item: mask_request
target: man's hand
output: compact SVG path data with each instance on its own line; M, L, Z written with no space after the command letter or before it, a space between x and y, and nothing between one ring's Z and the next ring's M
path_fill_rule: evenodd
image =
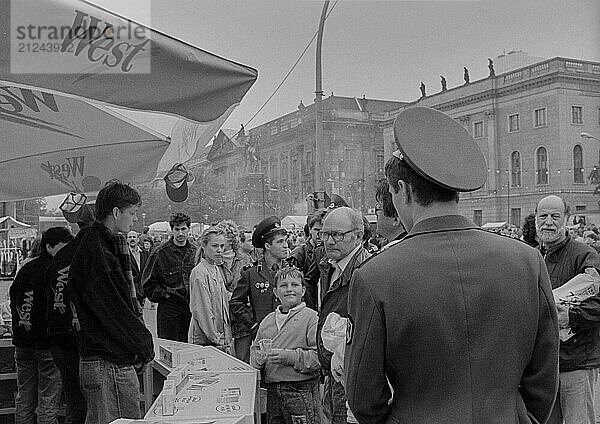
M558 321L559 329L565 329L569 327L569 309L568 307L561 304L557 304L556 307L557 307L558 315Z

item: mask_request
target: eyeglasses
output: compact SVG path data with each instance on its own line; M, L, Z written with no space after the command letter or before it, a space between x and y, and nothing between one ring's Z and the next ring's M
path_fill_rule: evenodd
M69 213L76 213L82 206L86 204L87 196L83 193L76 193L70 192L64 200L59 207L61 211Z
M338 242L342 241L345 237L345 235L350 233L356 231L356 229L352 229L345 232L336 232L338 231L331 232L319 231L318 234L319 237L323 242L327 241L329 237L333 238L334 242Z

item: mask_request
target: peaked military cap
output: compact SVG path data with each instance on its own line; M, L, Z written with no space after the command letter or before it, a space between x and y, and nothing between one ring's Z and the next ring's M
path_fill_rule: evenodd
M456 121L444 113L434 109L423 107L413 107L405 110L399 114L394 123L394 136L398 149L392 154L403 161L422 177L438 185L454 191L465 192L477 190L483 186L487 178L487 166L484 156L471 135Z
M269 216L261 221L257 226L252 236L252 246L259 248L264 248L265 240L268 236L276 232L280 232L283 234L287 234L287 231L281 227L281 222L277 216Z

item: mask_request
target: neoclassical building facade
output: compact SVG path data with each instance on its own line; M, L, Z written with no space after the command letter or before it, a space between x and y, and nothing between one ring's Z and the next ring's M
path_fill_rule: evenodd
M404 107L421 106L433 107L447 113L459 121L473 136L485 155L488 166L488 178L484 187L476 192L461 194L461 212L479 224L491 222L509 222L515 225L521 225L523 218L534 210L537 203L544 196L554 193L563 197L570 203L575 214L597 211L600 198L594 194L594 186L590 184L590 176L600 160L600 73L600 63L557 57L504 73L425 96L416 101L388 113L383 125L385 158L389 158L393 149L393 120Z

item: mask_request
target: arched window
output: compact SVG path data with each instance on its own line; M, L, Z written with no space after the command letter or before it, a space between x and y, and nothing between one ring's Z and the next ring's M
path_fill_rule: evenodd
M521 187L521 165L520 154L517 150L511 153L511 186L516 187Z
M547 150L543 147L538 147L536 154L536 184L540 185L543 184L548 184L548 165Z
M573 152L573 179L574 183L584 183L583 166L583 156L582 147L579 145L575 145Z

